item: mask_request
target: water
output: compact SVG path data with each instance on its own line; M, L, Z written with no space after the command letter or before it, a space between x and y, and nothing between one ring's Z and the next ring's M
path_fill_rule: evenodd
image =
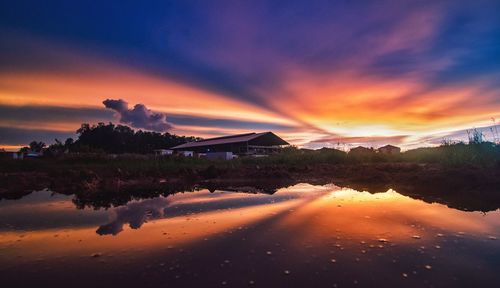
M3 287L25 287L37 285L43 287L153 287L372 287L377 286L418 287L467 287L496 286L500 279L500 209L487 212L457 210L440 203L428 203L399 194L392 190L375 194L340 188L333 185L318 186L299 184L291 187L279 189L273 194L236 192L203 190L129 201L126 205L106 208L110 204L100 199L93 202L91 197L82 202L78 197L56 194L49 191L37 191L17 200L1 200L0 205L0 277Z

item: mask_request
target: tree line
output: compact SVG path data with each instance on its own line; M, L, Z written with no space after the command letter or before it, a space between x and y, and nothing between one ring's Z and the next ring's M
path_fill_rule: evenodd
M47 147L45 143L37 141L32 141L29 146L21 148L20 152L25 152L29 150L37 152L44 150L49 154L58 154L66 152L95 153L104 153L117 154L130 153L147 154L152 153L156 149L167 149L184 143L201 140L201 138L189 136L179 136L174 134L145 131L140 130L136 131L127 126L121 125L116 125L110 122L109 124L101 123L94 125L84 123L76 132L78 137L76 141L70 137L63 142L56 138L54 143Z

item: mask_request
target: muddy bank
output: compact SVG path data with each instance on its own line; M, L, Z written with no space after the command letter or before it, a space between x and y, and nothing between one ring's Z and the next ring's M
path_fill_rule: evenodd
M198 189L241 191L252 193L273 193L278 189L300 183L307 183L319 185L332 183L339 186L374 193L393 189L400 193L429 202L439 202L463 210L491 211L500 208L500 168L488 169L470 166L457 168L445 167L435 164L385 163L348 165L344 164L330 165L326 164L285 167L274 165L269 166L219 167L213 165L196 169L187 168L167 173L134 174L124 169L65 169L58 171L5 172L0 175L0 199L16 199L28 194L35 190L48 189L59 193L76 195L75 204L80 207L90 206L97 207L105 207L123 205L132 199L153 197Z

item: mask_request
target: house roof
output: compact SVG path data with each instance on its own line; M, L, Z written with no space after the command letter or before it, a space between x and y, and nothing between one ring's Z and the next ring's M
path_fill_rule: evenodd
M250 133L233 135L206 139L194 142L190 142L179 145L170 149L180 149L198 147L203 146L207 146L227 144L245 142L247 142L266 135L277 137L277 141L275 145L288 145L288 143L282 139L271 132L263 132L261 133Z

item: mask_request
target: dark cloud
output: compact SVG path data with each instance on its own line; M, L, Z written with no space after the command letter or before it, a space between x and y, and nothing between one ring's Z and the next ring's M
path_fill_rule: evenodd
M79 128L80 123L87 123L94 124L100 122L111 122L114 120L112 111L102 108L79 108L47 106L18 106L0 105L0 122L21 124L24 128L8 127L4 126L0 128L0 144L7 145L24 145L33 140L40 140L48 143L53 143L54 138L63 139L67 137L76 137L75 133L62 131L42 130L37 130L38 127L42 127L45 123L74 123L73 131ZM258 122L237 120L201 117L181 114L171 114L168 122L174 125L194 126L210 128L214 128L204 132L216 136L221 136L226 134L225 130L220 128L248 130L249 131L265 131L269 130L278 131L288 131L297 127L280 124ZM123 111L127 109L124 101L114 100L110 100L108 103L110 109ZM25 127L33 126L33 128L27 129Z
M0 121L15 121L21 123L25 123L36 122L40 123L49 122L73 122L88 123L109 122L113 121L113 112L106 109L98 108L80 108L66 107L44 106L16 106L0 105ZM293 126L281 124L237 120L201 117L182 114L170 114L168 122L174 125L183 125L207 127L215 127L256 130L278 130L282 131L297 128ZM110 105L116 108L123 109L124 107L119 106L126 102L119 103L111 102ZM120 100L111 100L115 102ZM79 127L75 127L75 130Z
M161 113L156 113L152 111L142 104L136 104L133 109L128 109L128 103L122 99L116 100L108 99L102 102L106 108L114 110L117 114L121 123L130 125L131 127L155 131L160 132L164 132L172 128L171 124L167 122L166 115Z
M225 128L233 128L253 130L278 130L282 131L297 128L289 125L270 123L258 122L226 119L209 118L203 117L180 115L169 115L169 121L176 125L186 125L193 126L212 127L216 128L220 127Z
M112 112L101 108L78 108L66 107L44 106L14 106L0 105L0 119L5 121L12 120L18 122L37 122L41 123L52 122L79 122L83 123L107 122L113 120ZM79 127L75 127L75 131Z
M74 137L77 135L74 133L68 132L52 131L32 129L25 129L9 127L0 127L0 145L26 145L34 140L43 142L48 144L53 143L55 138L63 140L69 137Z

